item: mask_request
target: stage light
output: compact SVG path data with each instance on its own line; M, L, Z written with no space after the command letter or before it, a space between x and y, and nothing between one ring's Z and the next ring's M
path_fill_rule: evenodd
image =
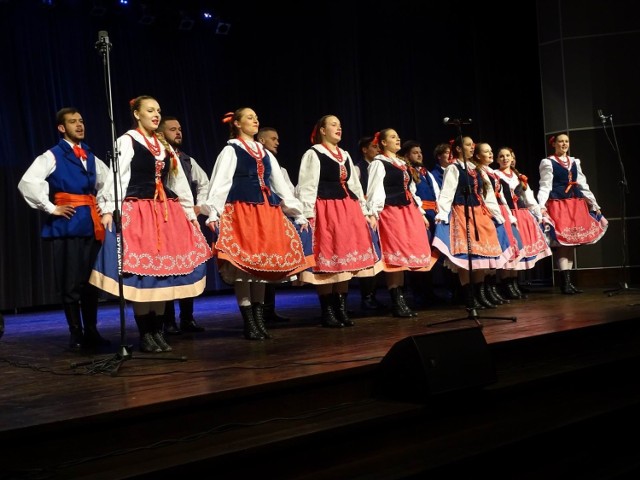
M186 31L191 31L195 23L193 19L186 13L184 12L180 12L180 17L179 30Z
M104 5L104 2L100 0L94 0L92 8L89 15L98 17L106 15L105 14L107 9Z
M231 24L224 22L218 22L215 33L219 35L226 35L228 34L231 27Z
M202 19L206 22L212 22L216 20L217 16L213 13L210 11L204 11L202 14Z
M150 25L155 22L156 17L155 15L149 7L145 4L141 4L142 13L138 21L139 24L146 25Z

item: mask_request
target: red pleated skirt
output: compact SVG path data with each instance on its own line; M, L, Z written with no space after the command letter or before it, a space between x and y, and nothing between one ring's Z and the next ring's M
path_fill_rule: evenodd
M272 206L266 201L260 204L237 202L227 203L221 216L218 238L214 245L219 264L228 262L237 268L254 276L267 281L281 281L313 265L313 259L307 259L304 254L302 242L295 227L279 206Z
M427 230L422 214L416 205L400 206L385 206L379 216L378 228L385 271L398 271L402 270L423 271L429 271L435 262L432 256Z

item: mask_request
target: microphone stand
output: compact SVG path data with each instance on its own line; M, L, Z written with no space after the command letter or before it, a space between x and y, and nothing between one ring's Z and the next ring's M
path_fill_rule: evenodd
M626 215L626 198L629 192L624 165L621 156L616 136L613 120L613 115L607 116L601 114L601 111L599 111L602 121L603 129L613 149L617 154L621 175L621 179L618 184L620 188L620 196L622 231L622 261L621 274L622 280L619 284L619 288L604 291L609 297L627 292L640 290L629 286L627 282L629 277L628 272L628 247L627 238ZM606 123L607 118L609 119L614 142L612 144L607 134Z
M466 304L467 316L458 318L429 323L426 326L432 326L466 320L473 320L478 328L482 329L483 325L479 319L489 319L517 321L517 317L505 317L489 316L481 317L473 306L476 302L474 298L474 294L475 286L473 278L473 269L471 247L471 236L470 227L471 211L474 217L473 219L475 224L475 212L471 209L470 204L471 185L469 179L467 161L463 154L463 169L465 173L466 184L463 188L464 205L468 262L469 286L468 285ZM458 138L463 139L461 126L462 121L456 123L458 134ZM479 231L474 227L476 240L479 241ZM478 169L478 175L480 175L480 170Z
M118 285L120 332L120 346L118 351L107 359L72 363L71 367L91 365L91 373L108 373L112 376L116 376L122 364L126 361L133 359L132 346L126 343L126 322L124 288L122 266L122 230L121 213L119 207L119 152L117 147L112 97L110 62L109 56L112 45L109 41L107 32L100 30L98 42L94 46L102 54L104 72L108 114L111 130L112 151L107 151L107 159L110 163L113 172L114 194L114 201L113 224L115 229L118 269ZM159 360L175 360L184 361L187 357L139 356L135 356L136 359Z

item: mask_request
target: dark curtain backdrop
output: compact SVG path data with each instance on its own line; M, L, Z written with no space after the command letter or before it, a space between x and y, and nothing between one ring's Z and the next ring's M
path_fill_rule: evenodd
M55 112L63 106L79 107L86 122L87 142L102 160L112 148L103 56L95 48L99 30L107 31L113 46L109 54L115 130L118 136L131 126L127 101L140 94L156 96L165 114L178 116L183 126L185 149L209 172L229 133L219 120L225 112L247 105L257 110L262 126L276 126L282 139L278 159L288 168L295 182L300 158L308 147L310 131L318 118L327 113L338 114L344 129L342 146L356 159L358 138L386 127L394 127L403 139L419 139L429 165L435 144L454 138L456 129L442 125L443 116L472 118L474 123L463 132L498 147L506 144L515 148L520 168L536 182L538 161L545 154L540 85L535 1L521 3L517 19L510 10L484 4L460 9L457 3L443 2L439 6L417 5L409 1L340 3L286 9L268 3L250 10L245 2L219 2L220 15L231 27L227 35L216 34L214 27L197 20L190 32L177 29L181 10L197 13L198 2L182 1L163 8L150 1L142 2L157 10L154 24L140 25L140 2L131 0L126 10L109 1L104 16L91 15L94 1L55 0L50 8L35 0L0 0L0 39L4 58L0 70L0 232L0 310L59 304L52 278L51 251L40 238L42 215L28 207L15 188L33 159L56 143ZM214 280L207 287L209 291L220 287Z

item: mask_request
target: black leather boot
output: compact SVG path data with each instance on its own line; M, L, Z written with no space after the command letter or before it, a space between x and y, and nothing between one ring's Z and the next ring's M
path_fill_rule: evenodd
M354 321L350 319L348 314L347 307L347 293L334 293L335 299L335 304L336 306L335 313L338 320L341 323L345 326L350 327L355 325Z
M521 290L519 285L518 282L517 277L513 277L512 280L513 289L515 290L521 299L527 299L528 295Z
M486 308L493 309L498 307L487 298L485 293L484 282L480 283L474 284L474 289L475 297L480 304Z
M254 302L252 305L252 311L255 324L258 330L262 336L266 339L271 339L272 337L267 330L265 325L264 314L264 305L258 302Z
M165 303L165 310L162 316L163 322L163 329L165 334L172 335L178 335L182 333L180 329L176 323L175 306L174 300L170 300Z
M568 284L571 289L576 294L583 293L584 291L580 289L579 289L572 283L571 279L570 270L567 270L568 275L567 273Z
M70 334L69 341L69 349L73 351L80 351L83 345L84 340L81 320L80 303L66 303L63 307Z
M97 291L82 296L80 304L84 329L83 340L83 346L89 348L109 346L111 342L101 336L97 328L98 298ZM90 285L91 289L95 289L96 288Z
M376 311L384 310L387 306L376 299L376 276L371 277L364 277L359 279L361 298L361 307L363 310Z
M472 309L476 310L481 309L485 309L485 306L479 303L477 299L475 293L473 284L467 284L462 287L462 292L464 296L464 301L466 309Z
M194 300L191 296L190 298L179 299L180 311L180 330L183 332L204 332L205 328L199 325L196 321L193 314L194 310Z
M484 284L483 285L485 295L490 302L497 306L504 304L504 303L498 296L491 287L491 285L485 280Z
M138 328L140 339L140 343L139 347L141 352L148 353L158 353L163 352L161 348L156 342L152 334L154 327L153 322L155 319L155 314L148 314L144 315L133 315Z
M243 333L245 338L249 340L264 340L264 336L261 332L256 323L253 313L253 307L250 305L246 306L239 306L240 311L244 322L244 326Z
M336 315L336 311L335 298L333 294L327 294L323 295L319 295L319 299L321 307L321 325L326 328L341 328L345 326L340 322Z
M405 299L403 294L402 287L395 287L389 289L390 296L392 301L392 312L394 317L399 317L406 318L413 317L417 316L417 313L411 310L408 306Z
M152 336L155 342L160 348L164 352L172 351L173 350L166 340L163 333L164 327L164 315L157 315L153 313L149 315L151 315L153 326Z
M486 288L491 289L491 295L493 296L501 302L501 304L509 304L510 300L504 297L499 290L497 286L497 279L495 275L493 275L486 278L485 281Z
M289 322L290 319L282 316L277 313L275 309L275 298L276 290L274 284L267 284L265 287L265 294L263 308L264 323L280 323Z
M507 298L511 300L517 300L521 298L519 294L515 289L510 277L501 281L502 291Z
M582 293L582 290L578 290L571 282L571 270L561 270L561 293L568 295L573 295L578 293Z

